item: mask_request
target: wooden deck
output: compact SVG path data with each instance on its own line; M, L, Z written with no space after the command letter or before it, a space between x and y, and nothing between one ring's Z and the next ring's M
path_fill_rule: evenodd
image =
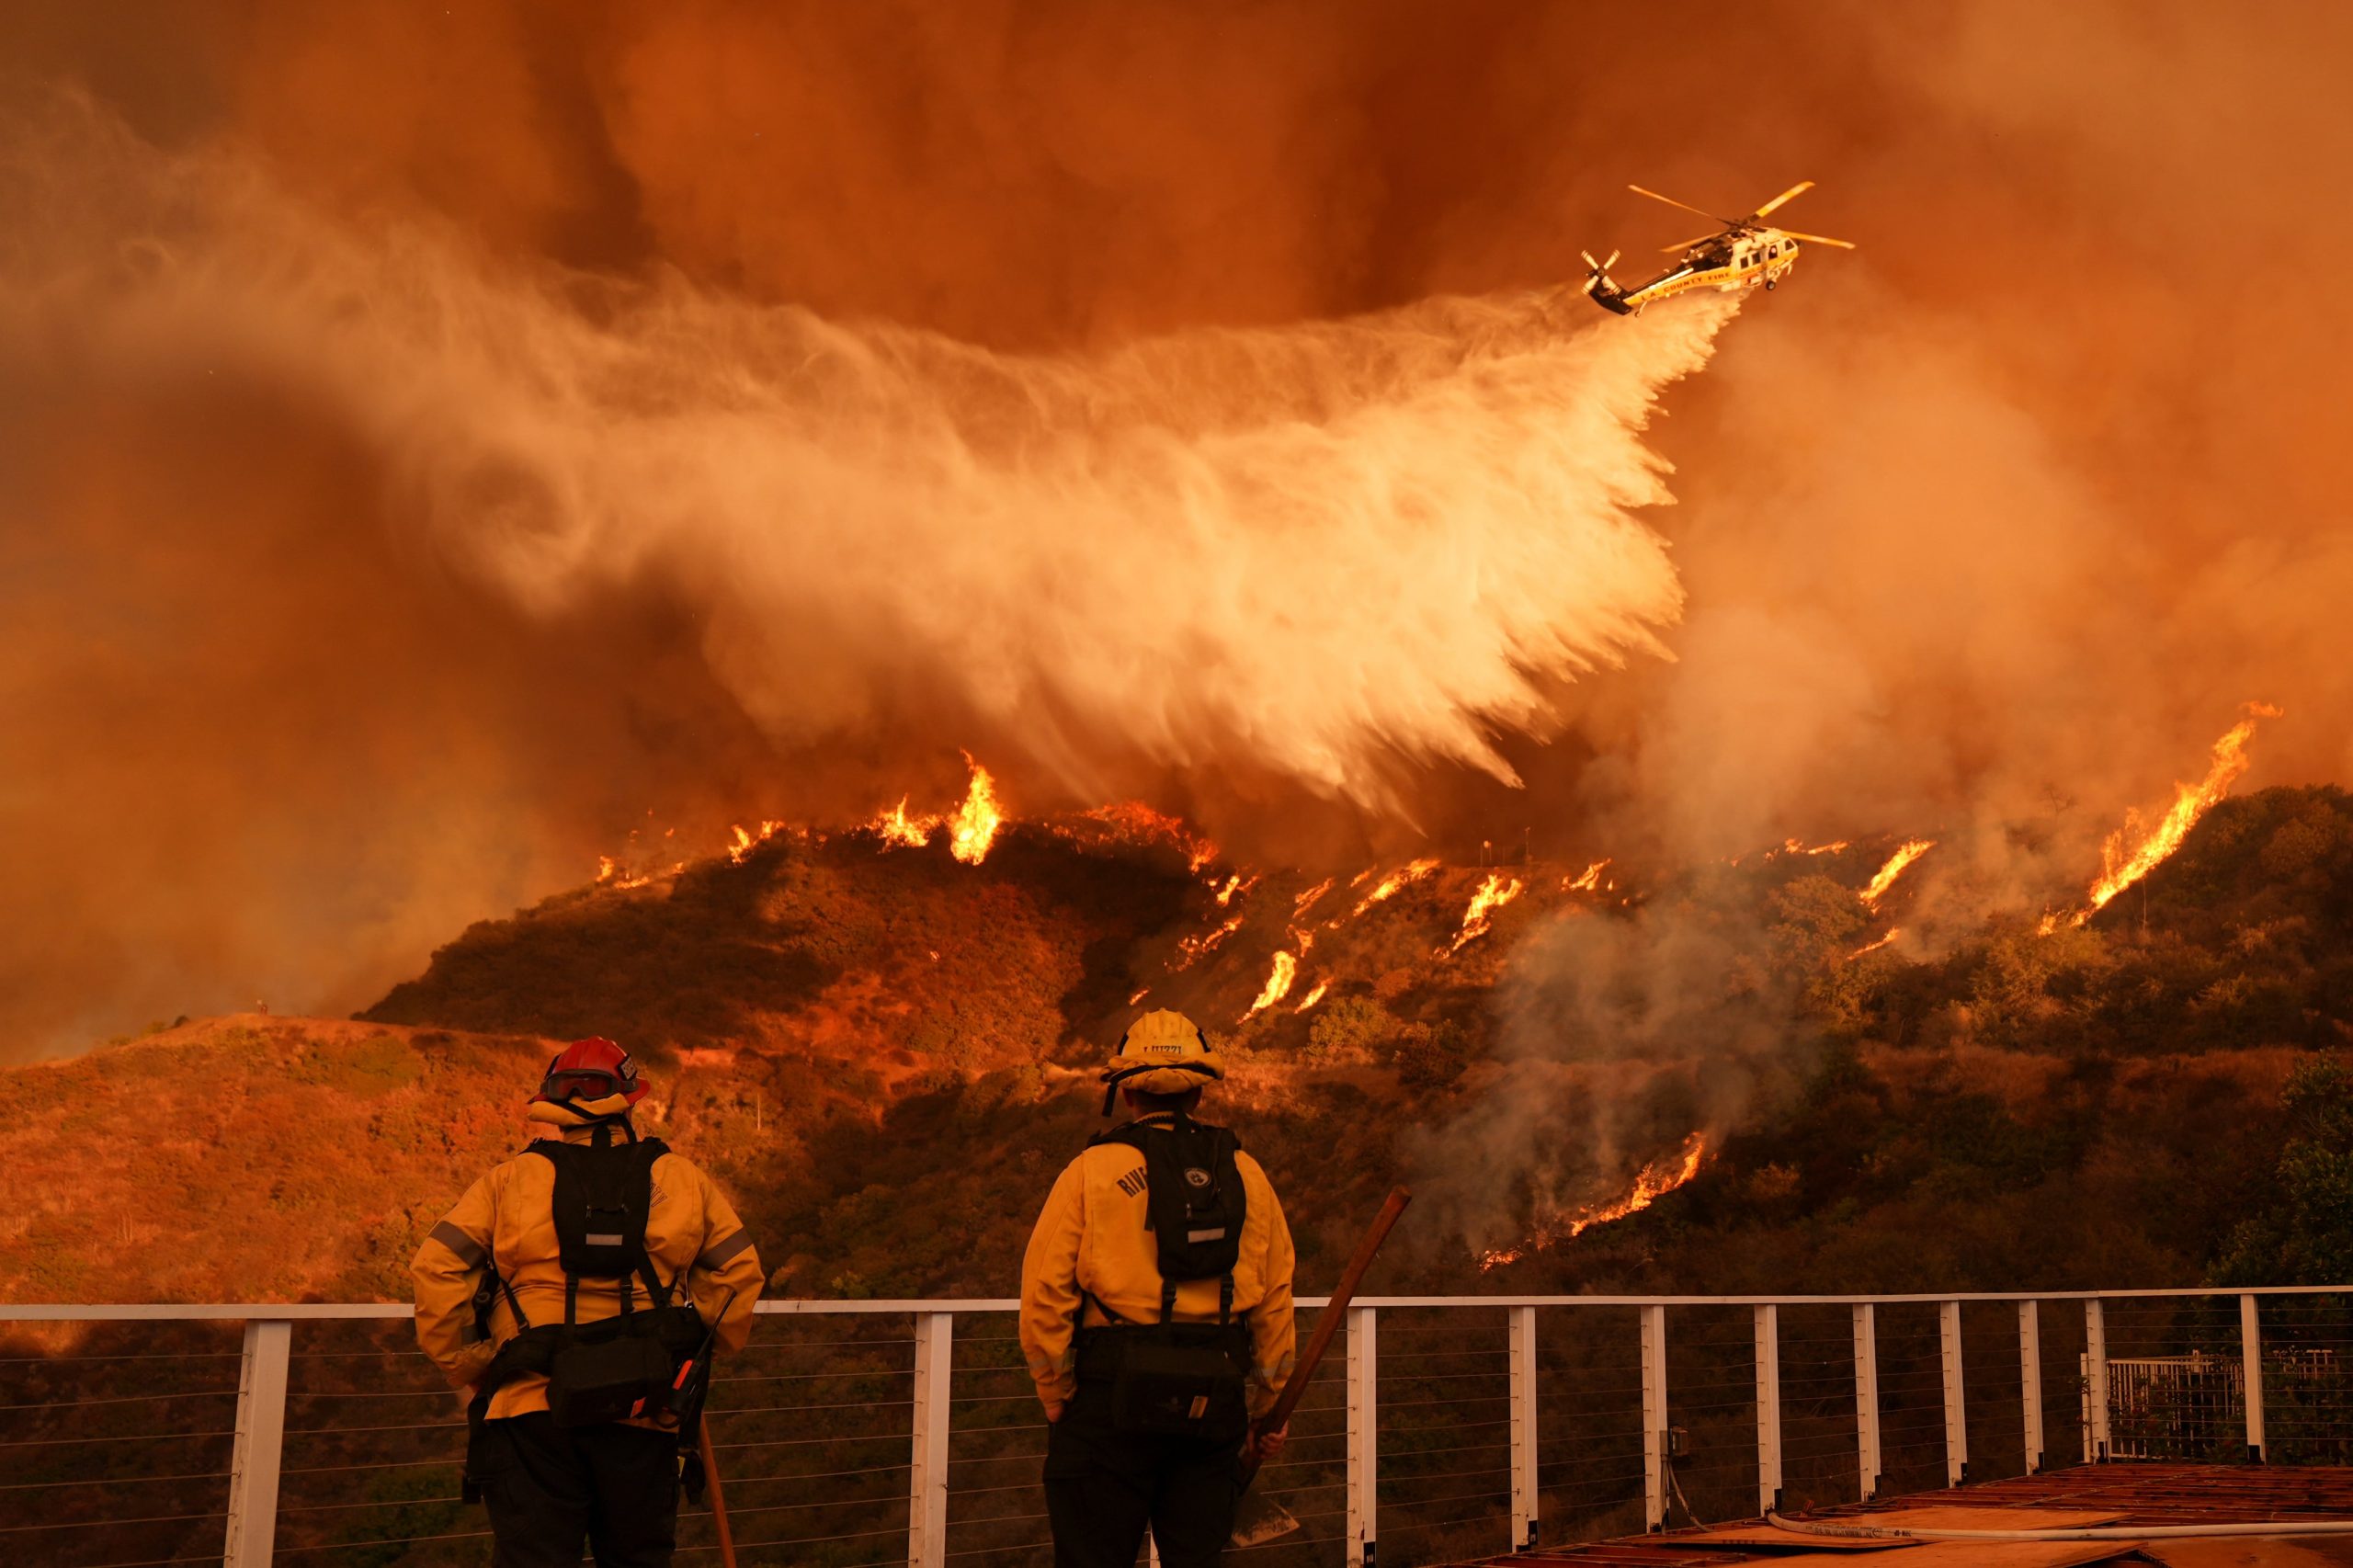
M2353 1564L2353 1536L2294 1539L2298 1521L2353 1521L2353 1467L2223 1465L2119 1461L1806 1514L1812 1522L1894 1525L1906 1514L1916 1526L1998 1529L2278 1522L2280 1537L2074 1543L1824 1540L1776 1529L1761 1521L1745 1521L1478 1560L1501 1568L1723 1568L1764 1562L1794 1568L1875 1560L1893 1551L1901 1568L2083 1568L2093 1564L2160 1563L2175 1568L2325 1568Z

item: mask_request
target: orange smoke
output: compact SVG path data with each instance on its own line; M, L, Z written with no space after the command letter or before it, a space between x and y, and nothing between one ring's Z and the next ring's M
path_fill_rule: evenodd
M1876 911L1880 901L1890 890L1906 869L1935 846L1935 840L1913 839L1902 844L1874 875L1860 895L1862 903Z

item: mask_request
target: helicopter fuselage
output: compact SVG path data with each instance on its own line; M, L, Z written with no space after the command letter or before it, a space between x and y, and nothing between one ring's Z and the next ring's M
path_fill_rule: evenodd
M1631 290L1619 285L1598 267L1587 280L1586 291L1602 308L1622 315L1634 313L1652 303L1687 292L1712 289L1722 291L1737 291L1760 286L1771 288L1792 269L1800 249L1799 240L1777 229L1755 228L1714 237L1689 247L1671 268Z

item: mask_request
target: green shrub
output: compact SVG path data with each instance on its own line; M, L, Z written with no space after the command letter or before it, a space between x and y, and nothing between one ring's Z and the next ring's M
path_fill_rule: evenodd
M1392 1059L1401 1083L1411 1088L1428 1090L1447 1089L1461 1078L1470 1062L1472 1042L1469 1031L1459 1023L1448 1019L1436 1024L1417 1023L1406 1027L1397 1034Z

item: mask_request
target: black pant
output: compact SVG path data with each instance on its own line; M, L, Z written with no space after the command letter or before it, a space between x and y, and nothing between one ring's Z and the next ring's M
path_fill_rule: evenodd
M1108 1382L1085 1381L1049 1435L1043 1481L1058 1568L1134 1568L1148 1522L1164 1568L1213 1568L1233 1529L1240 1440L1209 1443L1191 1437L1120 1434L1110 1426Z
M469 1467L481 1488L494 1536L494 1568L577 1568L585 1539L599 1568L670 1568L678 1502L677 1445L673 1436L616 1424L563 1428L544 1411L483 1423Z

